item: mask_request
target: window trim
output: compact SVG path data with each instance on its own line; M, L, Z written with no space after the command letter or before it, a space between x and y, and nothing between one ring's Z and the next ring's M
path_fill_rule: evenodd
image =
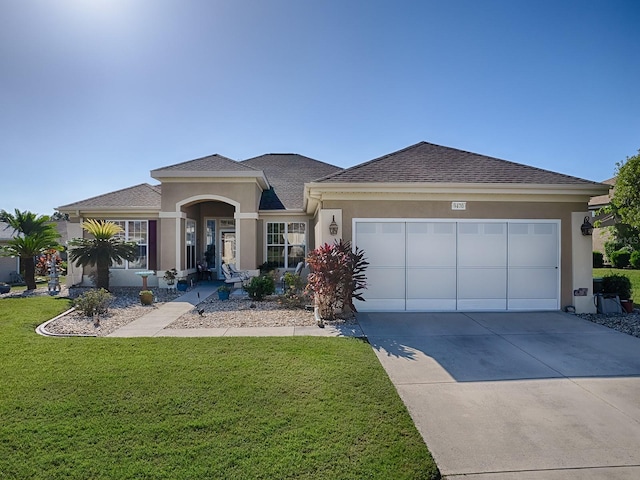
M130 261L124 259L121 266L117 266L112 263L109 269L120 270L144 270L148 269L149 263L149 251L150 247L149 236L149 220L135 219L116 219L107 221L117 224L125 231L116 235L116 236L121 238L128 243L130 241L129 224L131 222L139 222L146 225L145 232L145 243L136 242L138 246L145 246L144 267L130 267Z
M304 249L304 257L305 259L308 252L308 233L309 235L308 221L300 220L270 220L265 222L264 239L264 257L265 261L269 261L268 253L269 251L269 247L280 247L284 249L284 253L283 257L284 261L284 266L277 267L282 269L291 270L295 269L297 265L289 265L289 248L295 246L302 246ZM293 244L289 243L289 228L291 224L299 224L304 225L304 243L302 244L297 243ZM284 244L269 243L269 224L284 224L284 231L281 235L283 236Z

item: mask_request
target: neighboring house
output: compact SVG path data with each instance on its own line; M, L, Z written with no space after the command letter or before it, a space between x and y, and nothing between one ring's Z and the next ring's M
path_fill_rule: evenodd
M90 217L117 221L125 230L125 238L139 242L139 258L112 269L112 285L141 285L135 272L143 268L159 271L149 284L162 286L162 271L175 267L182 276L195 274L197 262L206 260L210 269L219 272L222 262L235 263L239 269L255 271L265 261L275 262L283 269L293 269L315 246L341 238L362 247L370 264L367 274L366 302L356 305L362 310L556 310L571 304L579 311L591 311L594 305L589 296L573 296L580 289L591 291L591 240L579 231L591 197L607 193L607 185L460 150L423 142L345 170L297 154L268 154L240 162L214 155L150 171L160 186L143 184L57 208L70 216L69 238L82 236L81 221ZM68 278L72 284L83 281L83 271L70 266ZM331 235L329 225L337 225L337 235Z
M12 275L20 271L20 261L19 257L8 257L0 256L0 282L10 282L14 279ZM15 230L6 223L0 221L0 248L4 247L10 239L11 240L15 235Z
M592 222L599 222L597 228L594 228L592 239L593 239L593 250L603 253L605 252L604 247L605 242L609 240L611 235L606 228L612 226L616 223L615 217L611 214L599 214L598 212L601 208L610 204L613 193L613 187L607 194L592 197L589 203L589 209L593 217ZM601 182L614 187L616 182L616 177L614 177Z

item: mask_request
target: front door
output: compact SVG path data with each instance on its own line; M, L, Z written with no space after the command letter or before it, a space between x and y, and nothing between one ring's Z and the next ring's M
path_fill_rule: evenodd
M221 233L221 263L232 264L235 266L236 262L236 235L235 231L227 231L223 230ZM222 275L222 272L219 273Z

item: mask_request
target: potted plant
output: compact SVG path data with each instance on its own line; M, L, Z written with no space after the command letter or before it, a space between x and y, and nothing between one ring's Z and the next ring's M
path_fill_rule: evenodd
M604 276L602 281L603 287L603 294L616 295L619 297L622 307L627 313L631 313L633 310L632 291L632 287L630 279L626 275L618 274Z
M154 296L152 291L148 290L143 290L139 292L139 297L142 305L152 305Z
M180 278L177 283L177 287L176 285L177 290L184 292L185 291L188 289L188 282L186 278Z
M174 285L178 274L177 270L174 268L165 271L163 278L166 281L167 285L171 285L170 286Z
M218 291L218 298L221 300L228 300L230 295L231 289L228 285L223 285L218 288L217 293Z

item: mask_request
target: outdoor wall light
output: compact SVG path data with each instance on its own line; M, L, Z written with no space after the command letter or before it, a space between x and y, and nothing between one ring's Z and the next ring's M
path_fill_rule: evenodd
M335 220L335 215L332 216L332 221L329 225L329 232L331 236L337 236L339 227Z
M589 218L590 217L586 216L585 215L583 223L580 228L581 228L582 235L587 236L593 235L592 234L594 228L592 224L590 223Z

